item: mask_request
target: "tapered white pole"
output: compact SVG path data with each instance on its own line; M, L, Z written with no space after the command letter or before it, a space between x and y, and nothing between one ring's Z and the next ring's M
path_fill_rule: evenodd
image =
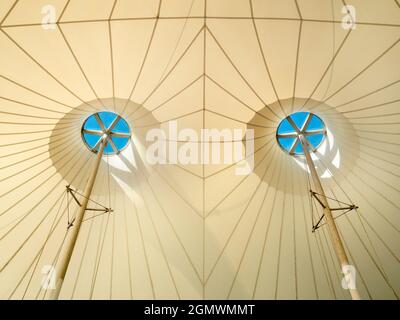
M56 287L53 291L51 295L51 299L56 300L58 299L63 283L74 249L79 233L80 229L89 201L94 185L97 175L98 171L107 141L107 136L102 137L102 138L92 172L87 183L83 196L82 202L76 217L73 225L70 229L69 234L66 241L66 250L61 257L59 261L59 267L56 268Z
M331 241L337 257L341 266L342 270L347 270L349 265L349 261L347 256L342 242L334 219L321 183L314 164L308 149L308 143L304 135L300 134L299 137L307 163L314 185L319 196L318 198L324 206L323 211L326 221L328 228ZM350 293L353 300L360 300L360 296L358 290L356 289L349 288ZM350 277L353 275L349 275Z

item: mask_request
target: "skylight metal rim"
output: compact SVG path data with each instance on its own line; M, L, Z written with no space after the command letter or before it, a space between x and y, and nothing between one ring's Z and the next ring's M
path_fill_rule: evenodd
M319 129L324 132L322 132L323 138L320 143L316 146L314 147L308 140L308 144L313 147L311 149L310 147L310 152L315 153L322 145L325 141L327 137L327 128L324 121L317 115L314 113L307 111L298 111L301 112L305 112L312 116L313 116L320 120L323 125L323 128ZM278 131L284 120L290 117L297 112L295 112L290 114L279 122L279 124L277 127L275 136L278 145L282 151L291 156L298 158L304 158L304 151L301 153L291 153L283 147L279 141L279 136ZM296 128L292 128L295 131L290 133L296 134L297 131ZM297 137L294 143L295 143L297 139L299 139L298 135Z
M84 129L86 123L87 123L88 119L102 112L112 113L116 115L117 117L121 117L119 121L124 120L128 126L129 130L129 137L123 137L128 139L127 143L126 144L123 148L119 149L117 153L113 152L112 153L108 153L104 152L105 157L106 156L116 156L120 154L130 146L132 135L132 131L130 127L128 122L122 116L116 112L108 110L101 110L94 113L93 113L86 118L81 127L81 138L84 143L84 144L88 150L95 154L99 153L98 152L97 150L92 150L94 149L90 147L85 138L84 135L86 129ZM110 137L106 139L111 139L112 133L113 132L107 133L107 129L106 127L106 132L102 132L105 133L110 136ZM107 140L107 144L109 143Z

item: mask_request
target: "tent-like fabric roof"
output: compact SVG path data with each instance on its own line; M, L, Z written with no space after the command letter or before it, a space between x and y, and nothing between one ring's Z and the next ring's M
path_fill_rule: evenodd
M281 120L295 111L312 111L324 121L329 131L324 149L314 156L327 196L360 207L335 219L351 262L357 269L357 286L363 299L398 299L400 292L400 43L400 5L398 0L148 0L1 0L0 9L0 299L45 299L50 295L40 286L48 265L54 265L63 249L68 224L78 207L66 190L66 184L82 193L95 157L81 141L81 127L86 118L97 111L109 110L122 115L132 129L132 143L119 157L103 157L92 200L115 210L109 214L87 212L60 297L68 299L144 299L148 298L193 299L348 299L348 292L341 288L341 273L325 227L310 232L322 211L309 197L309 179L303 162L284 153L276 142L276 130ZM151 128L167 128L169 120L176 120L179 128L255 129L255 171L247 176L235 176L235 165L149 165L146 161L146 132ZM355 28L343 27L344 5L355 7Z

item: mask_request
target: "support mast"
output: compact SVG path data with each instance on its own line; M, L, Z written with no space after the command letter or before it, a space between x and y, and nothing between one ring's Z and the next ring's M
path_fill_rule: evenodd
M99 148L93 169L88 181L83 195L83 199L80 207L75 219L74 224L71 228L70 233L67 239L67 248L61 258L59 262L59 266L58 271L56 274L56 288L52 294L51 299L56 300L58 299L63 283L72 255L79 233L82 222L86 211L96 178L101 161L107 141L107 134L101 138L101 140Z
M349 265L349 261L347 256L342 242L335 222L328 202L318 175L313 161L309 152L307 139L303 134L299 134L299 139L301 143L308 167L310 171L313 182L317 192L320 196L319 198L323 205L323 211L329 231L330 238L337 257L341 266L342 270ZM358 290L349 288L349 290L353 300L361 300Z

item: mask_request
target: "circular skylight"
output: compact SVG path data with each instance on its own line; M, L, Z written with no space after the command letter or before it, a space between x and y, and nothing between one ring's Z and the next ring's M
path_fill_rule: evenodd
M302 134L307 140L311 151L315 151L322 143L326 136L326 127L322 120L314 114L309 112L298 112L290 115L281 122L277 130L277 139L281 148L292 155L300 155L304 154L303 148L299 138Z
M92 152L97 153L101 142L102 138L106 139L106 145L104 150L104 154L107 155L119 154L123 149L127 147L130 141L131 135L130 129L128 123L120 116L112 112L106 111L96 113L88 117L85 121L82 128L82 138L86 145Z

